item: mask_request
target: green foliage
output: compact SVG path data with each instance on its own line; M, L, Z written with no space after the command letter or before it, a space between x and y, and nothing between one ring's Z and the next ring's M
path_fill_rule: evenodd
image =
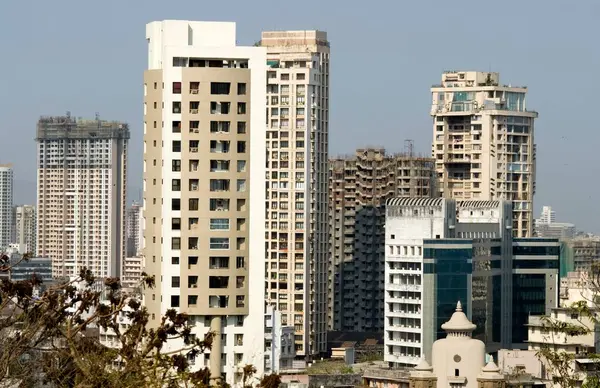
M210 371L206 368L191 372L188 360L211 348L214 334L209 333L202 339L194 337L188 316L171 309L156 323L151 326L148 312L139 300L123 292L119 280L112 278L105 279L102 287L98 289L96 280L89 270L83 269L75 281L66 281L47 289L38 297L34 297L34 288L41 286L41 281L36 276L24 281L3 280L0 284L0 386L14 386L31 387L46 384L56 387L104 387L108 388L147 387L153 388L176 387L207 387L210 383ZM112 349L101 344L97 333L90 335L94 328L113 334L119 344ZM256 370L253 366L246 366L243 371L245 387L250 385ZM183 348L166 351L165 345L169 339L183 342ZM154 287L154 279L144 274L144 287ZM9 267L4 257L0 256L0 271L8 271ZM120 320L124 316L129 324L123 326ZM218 386L226 387L225 382L217 381ZM268 385L273 388L278 385Z

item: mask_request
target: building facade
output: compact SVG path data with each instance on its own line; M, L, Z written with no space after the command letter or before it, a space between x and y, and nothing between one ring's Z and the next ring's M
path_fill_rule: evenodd
M283 326L281 318L282 314L271 306L267 306L265 314L265 374L280 373L283 371L294 369L295 363L295 347L294 340L295 330L293 326Z
M0 166L0 252L7 249L11 242L11 238L13 221L13 172L12 165L2 164Z
M535 193L535 172L536 150L534 140L534 121L539 114L526 108L527 88L500 84L499 74L468 71L449 71L442 74L442 84L431 87L432 97L433 137L432 154L435 159L442 196L459 200L510 200L514 202L512 228L515 237L531 237L533 233L533 197Z
M193 361L196 366L209 365L213 381L223 378L230 384L240 383L242 376L238 367L248 364L256 365L258 375L262 375L264 346L265 192L265 122L266 48L236 46L236 23L181 21L168 20L149 23L145 29L149 48L148 69L144 74L144 190L143 195L145 272L156 277L156 288L145 291L144 302L151 316L150 325L157 325L162 314L171 308L187 313L196 324L195 332L199 337L210 330L216 333L210 355L200 355ZM179 341L169 341L168 348L175 351L184 345Z
M435 160L406 154L387 154L383 148L358 149L353 156L333 158L329 160L329 202L330 258L328 278L328 329L338 331L361 331L382 332L384 328L384 282L385 204L388 199L401 196L422 197L436 197L435 172Z
M485 343L490 353L502 348L526 348L526 325L529 315L546 315L558 300L559 243L558 239L513 238L511 228L512 205L510 201L457 201L446 199L395 198L388 201L386 210L385 277L385 361L394 366L414 366L422 356L430 353L433 342L443 337L440 327L453 313L455 300L462 300L463 309L476 325L472 335Z
M12 243L18 244L24 247L25 251L31 254L35 255L37 251L36 250L36 210L34 205L22 205L14 207L13 220L13 224L14 234Z
M127 257L136 257L142 255L143 241L143 211L142 204L135 202L127 208L126 221L126 253Z
M328 193L327 163L328 159L329 99L329 74L330 50L326 32L319 31L271 31L262 33L260 45L266 48L268 69L266 82L267 96L267 156L266 187L267 217L265 221L267 245L266 256L267 289L265 296L269 304L275 304L282 315L283 325L293 325L295 329L295 346L297 355L309 358L326 352L327 308L328 223L327 199Z
M53 276L77 276L82 267L87 267L97 277L120 276L125 247L124 231L125 219L127 145L130 134L127 124L115 121L75 119L68 114L64 116L41 117L37 125L38 166L37 177L37 218L36 247L38 256L51 258L53 262Z

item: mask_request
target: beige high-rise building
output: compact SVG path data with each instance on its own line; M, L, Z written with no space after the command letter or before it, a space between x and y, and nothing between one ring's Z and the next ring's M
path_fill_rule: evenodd
M328 278L328 326L330 330L351 331L384 332L384 286L385 253L383 247L385 243L385 204L388 199L403 196L431 198L437 196L435 165L435 159L417 156L413 156L411 152L400 154L387 154L383 148L357 149L356 154L346 157L331 158L329 162L329 200L330 258Z
M37 123L38 164L37 189L37 256L51 258L53 262L53 276L76 276L83 267L88 267L98 277L119 277L125 250L124 228L125 216L127 145L130 133L127 124L114 121L75 119L68 114L64 116L42 117Z
M328 214L327 206L328 188L327 168L328 158L329 77L330 50L326 32L314 31L279 31L263 32L259 45L266 47L268 68L266 81L267 93L267 157L266 188L267 218L265 222L267 291L266 295L267 303L274 306L281 312L282 325L295 326L295 346L297 355L309 357L326 352L327 310Z
M31 205L22 205L14 207L13 222L14 234L13 243L17 244L26 252L33 255L36 255L36 215L35 206Z
M13 172L12 165L8 164L0 164L0 253L7 249L11 241L11 231L13 224Z
M528 110L526 104L527 87L522 86L500 85L499 73L467 71L450 71L442 73L442 84L431 87L432 97L433 137L432 154L436 161L436 168L440 182L440 191L444 197L460 200L512 200L514 209L512 228L515 237L531 237L533 230L533 200L535 186L536 147L534 143L534 121L538 116L537 112Z
M265 163L265 119L266 49L259 47L236 46L236 24L227 22L166 21L150 22L145 29L149 48L148 69L144 74L144 180L143 199L145 272L156 277L156 288L145 291L144 302L151 316L150 325L156 325L166 311L172 308L188 314L195 323L194 334L200 337L209 331L216 332L210 355L200 354L193 362L195 368L209 365L213 382L222 377L231 385L241 383L241 367L250 363L256 367L258 376L262 375L264 351ZM168 342L167 350L177 350L185 346L180 339Z

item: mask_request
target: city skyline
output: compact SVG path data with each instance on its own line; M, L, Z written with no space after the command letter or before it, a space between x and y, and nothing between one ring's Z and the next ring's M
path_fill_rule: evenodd
M429 6L412 4L407 13L383 12L366 5L345 10L342 18L335 18L333 5L327 3L318 14L303 8L274 23L271 12L253 12L257 17L247 17L255 8L268 10L265 3L245 4L241 2L225 10L204 6L198 17L204 20L229 20L238 22L241 45L249 45L260 39L260 31L272 29L324 29L335 43L336 58L332 63L332 96L330 140L330 155L347 154L359 147L384 144L390 152L401 150L403 138L415 139L416 150L425 155L429 153L431 120L427 110L430 100L429 87L438 81L440 71L454 68L500 72L505 80L529 86L529 99L540 115L537 125L538 165L535 204L549 203L569 221L586 231L600 232L594 221L599 215L588 189L572 192L561 188L576 186L584 175L591 175L596 156L592 146L597 141L592 116L577 114L573 120L566 112L591 108L592 99L586 98L585 85L593 76L600 58L590 41L594 35L592 15L597 13L599 5L592 2L581 2L575 7L548 1L543 10L533 4L519 4L520 11L529 15L528 23L535 26L524 40L519 28L489 29L484 18L473 19L471 24L455 30L455 42L464 41L464 45L441 43L439 38L445 31L443 20L450 20L462 11L450 9L439 15L428 13ZM27 11L35 29L8 42L8 52L23 58L19 66L4 63L0 67L15 75L8 80L7 89L15 92L0 97L6 109L6 128L11 128L14 146L5 151L0 162L13 164L15 168L15 196L19 203L35 204L35 145L32 140L35 121L42 114L59 114L68 110L90 117L95 113L88 109L93 105L100 115L131 123L132 131L129 183L130 201L141 189L141 118L139 86L142 82L139 75L144 66L144 45L139 43L139 26L153 19L181 19L201 8L198 4L182 1L179 7L160 5L141 10L125 7L114 13L113 2L98 10L94 18L71 18L71 24L49 26L50 21L61 15L76 16L84 11L76 6L41 5L32 10L21 4L11 4L1 28L5 34L20 28L13 22ZM384 82L352 82L358 72L371 70L374 56L383 69L389 66L389 78ZM582 58L569 82L549 82L565 73L566 59ZM95 33L107 17L115 20L115 29L105 34ZM553 30L552 25L570 23L575 11L579 22L564 31ZM513 19L510 7L493 10L498 18ZM482 14L492 10L491 5L468 2ZM564 95L577 95L583 98L550 98L556 88ZM384 115L372 115L375 111L396 112L403 120ZM33 57L44 56L47 65L40 69ZM396 34L381 34L389 24L398 29ZM75 49L82 52L74 62L67 54ZM24 90L37 89L35 93L26 99ZM365 53L356 57L356 47L366 48ZM562 49L566 55L556 58L556 48ZM70 34L80 23L82 33ZM126 61L116 60L120 56L131 58ZM539 205L534 211L534 217L539 214ZM87 82L93 72L95 81ZM391 1L384 8L393 8ZM357 23L365 27L356 30ZM485 34L473 34L482 29ZM567 159L555 155L567 155Z

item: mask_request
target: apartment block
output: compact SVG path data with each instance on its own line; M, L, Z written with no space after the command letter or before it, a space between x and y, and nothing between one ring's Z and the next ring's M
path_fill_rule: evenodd
M472 336L484 342L489 353L494 352L501 348L526 348L528 317L548 314L558 301L559 277L559 239L527 238L512 238L512 203L508 201L458 201L440 198L430 199L403 197L388 200L386 209L385 274L385 343L384 360L394 367L416 365L420 358L431 354L433 342L443 337L442 324L452 316L457 300L461 302L465 313L477 327Z
M125 231L126 235L126 253L127 257L136 257L142 255L143 241L143 209L141 203L133 202L130 207L127 208L126 212L126 227Z
M262 33L260 45L267 49L266 110L267 129L266 146L266 234L266 298L268 303L274 305L282 315L282 325L295 326L295 350L297 355L308 358L326 352L327 310L328 218L327 208L328 182L329 76L330 50L326 32L314 31L271 31Z
M437 196L436 185L435 160L406 153L400 154L387 154L383 148L358 149L353 155L329 159L329 200L330 260L328 272L328 329L336 331L351 331L382 332L384 328L384 279L385 253L383 248L385 241L385 204L388 199L401 196L422 197L429 198Z
M13 172L12 165L6 164L0 164L0 252L7 249L11 241L11 230L13 222L12 218L13 214Z
M122 262L125 252L125 241L124 237L125 217L127 146L130 135L128 125L121 122L96 119L77 119L68 115L41 117L38 122L36 140L38 146L36 247L38 256L51 258L53 262L53 277L76 276L83 267L87 267L98 277L120 277Z
M36 254L36 210L34 205L22 205L14 207L13 216L13 234L12 243L17 244L23 247L24 251L34 255Z
M432 154L436 161L436 168L440 182L440 190L443 197L461 200L509 200L514 202L512 224L512 230L515 237L531 237L533 233L533 199L535 187L536 147L534 141L534 121L538 116L537 112L528 109L526 103L527 88L523 86L501 85L499 73L492 73L468 71L447 71L442 74L442 83L431 88L432 96L433 137Z
M146 30L148 45L148 69L144 74L144 191L143 195L145 272L156 277L156 289L145 291L144 302L151 316L150 325L156 325L167 310L172 308L186 313L195 324L194 333L199 337L210 331L216 332L210 353L189 360L195 367L210 366L213 382L222 379L232 385L241 383L240 367L249 364L256 366L258 376L263 374L264 335L265 199L265 122L266 48L236 46L236 24L227 22L166 21L148 23ZM176 351L184 346L180 340L169 341L168 350Z

